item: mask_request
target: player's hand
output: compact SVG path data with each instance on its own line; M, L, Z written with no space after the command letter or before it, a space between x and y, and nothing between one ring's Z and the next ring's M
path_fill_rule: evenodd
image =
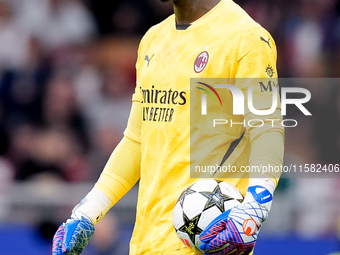
M53 239L52 254L55 255L61 255L65 254L70 255L79 255L85 248L88 244L95 230L94 227L112 206L113 204L109 197L100 191L92 189L75 207L72 211L71 219L68 220L59 227Z
M258 235L263 222L267 219L271 205L273 189L257 185L248 188L248 191L243 203L223 213L219 216L204 229L200 235L200 239L202 243L199 248L206 254L211 254L220 255L224 254L239 255L248 255L253 249L257 240Z
M61 255L65 254L72 255L79 255L85 248L89 242L95 230L94 226L89 220L82 216L80 220L75 218L70 219L65 223L60 226L55 234L53 239L52 254L55 255Z
M255 245L259 231L263 221L268 217L268 211L256 202L247 202L239 205L228 211L223 213L207 226L205 230L201 233L200 238L202 242L200 249L206 254L219 254L245 255L250 253L253 249Z

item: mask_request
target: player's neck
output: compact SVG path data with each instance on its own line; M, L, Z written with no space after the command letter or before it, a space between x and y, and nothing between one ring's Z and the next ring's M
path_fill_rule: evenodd
M177 24L183 25L185 24L189 24L193 22L201 17L211 10L214 6L218 4L221 0L173 0L174 9L175 17L176 15Z

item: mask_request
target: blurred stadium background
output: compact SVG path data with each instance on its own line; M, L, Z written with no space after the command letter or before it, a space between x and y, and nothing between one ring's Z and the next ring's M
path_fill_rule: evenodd
M116 0L110 1L78 0L0 0L0 245L0 255L50 254L52 236L59 224L69 216L73 207L92 187L111 152L121 138L126 124L135 82L135 63L139 41L147 29L172 13L172 3L162 3L158 0ZM340 77L340 2L335 0L234 0L273 35L278 47L278 69L280 77ZM257 254L300 254L319 255L339 251L340 179L285 179L280 182L270 217L263 230L257 246ZM306 163L339 163L340 149L340 86L326 87L319 86L312 95L319 97L312 107L314 116L299 123L299 132L287 129L286 146L286 159L291 162ZM84 254L101 255L128 254L128 245L133 226L137 191L135 186L110 212L97 226L95 237Z

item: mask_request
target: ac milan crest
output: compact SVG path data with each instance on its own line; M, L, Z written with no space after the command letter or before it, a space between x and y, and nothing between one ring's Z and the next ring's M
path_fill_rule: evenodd
M205 52L200 53L196 59L194 65L194 69L196 73L200 73L205 68L207 64L209 59L209 55L208 52L204 51Z

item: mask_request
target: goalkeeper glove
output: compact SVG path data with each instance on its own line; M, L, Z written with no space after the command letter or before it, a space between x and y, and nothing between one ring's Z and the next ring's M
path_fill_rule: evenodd
M79 255L85 248L88 244L95 230L94 227L112 206L111 200L103 193L97 190L92 190L87 195L72 211L71 218L66 221L66 223L61 224L54 236L53 240L52 253L54 255L61 255L65 254L70 255Z
M198 247L206 254L211 254L220 255L224 254L241 255L245 255L250 254L254 247L262 224L267 218L269 213L272 201L272 198L275 187L274 183L268 179L252 179L248 188L244 201L240 204L229 210L223 213L209 224L200 235L200 239L203 243Z

